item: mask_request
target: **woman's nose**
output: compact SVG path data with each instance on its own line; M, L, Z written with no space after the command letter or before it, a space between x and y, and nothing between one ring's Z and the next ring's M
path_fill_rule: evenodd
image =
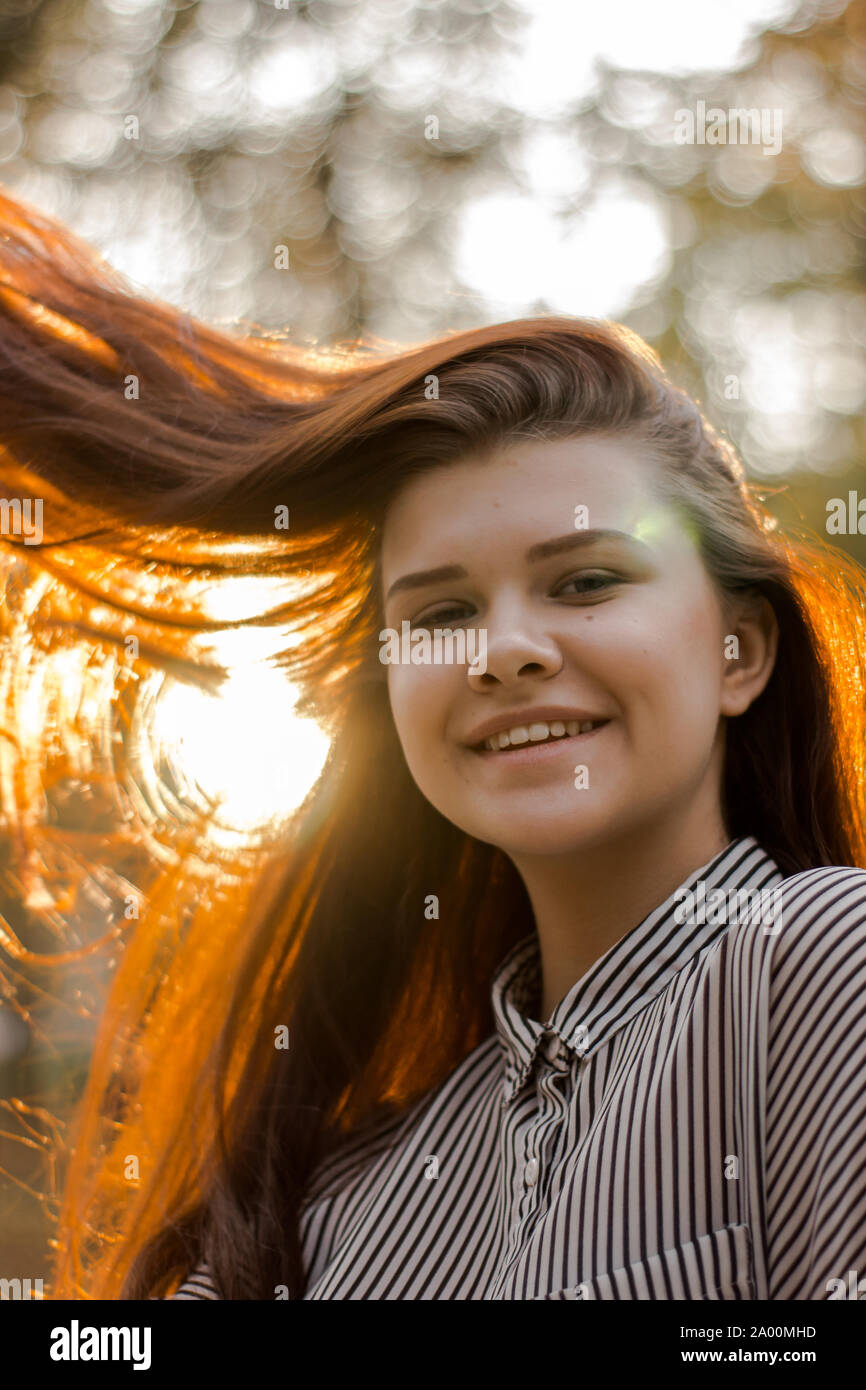
M469 670L468 680L478 689L487 688L496 683L512 683L526 677L542 679L555 674L562 667L562 657L557 643L548 635L538 629L537 624L528 615L513 615L489 621L485 628L486 660L482 671Z

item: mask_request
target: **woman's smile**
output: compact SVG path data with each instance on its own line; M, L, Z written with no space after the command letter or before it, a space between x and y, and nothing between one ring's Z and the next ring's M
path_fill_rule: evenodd
M485 760L498 766L507 764L520 767L551 762L564 752L581 757L584 749L611 721L554 721L550 724L542 720L528 725L516 725L499 737L509 740L503 746L495 735L485 740L482 745L473 747L471 751Z

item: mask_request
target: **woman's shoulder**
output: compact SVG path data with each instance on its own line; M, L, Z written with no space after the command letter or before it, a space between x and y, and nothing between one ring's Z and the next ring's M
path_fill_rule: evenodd
M866 868L833 865L808 869L786 877L774 890L778 908L771 934L777 938L781 953L799 943L816 943L833 935L845 936L853 946L854 942L866 943Z
M787 893L798 892L807 887L836 885L847 891L866 893L866 868L844 865L829 865L806 869L785 877L780 885Z
M743 934L757 940L767 939L773 943L773 955L778 958L804 940L816 940L831 931L846 932L862 939L866 930L866 869L852 866L829 865L807 869L782 878L761 889L738 890L730 896L737 898L736 909L732 911L729 903L729 922Z
M209 1267L206 1262L201 1262L192 1272L188 1274L186 1279L174 1293L167 1296L166 1302L171 1299L184 1300L220 1300L221 1296L210 1273Z
M302 1205L302 1213L326 1199L342 1195L358 1181L366 1180L378 1167L383 1171L413 1139L422 1123L433 1128L448 1121L456 1102L466 1105L473 1096L480 1101L488 1095L500 1074L501 1045L495 1032L491 1032L470 1052L453 1066L441 1080L412 1100L392 1104L369 1116L359 1128L336 1140L320 1160L311 1176Z
M832 865L805 870L786 877L773 889L773 908L753 937L767 964L769 1022L771 1035L793 1039L794 1035L816 1029L822 1036L829 1030L849 1034L849 1041L863 1039L866 1028L866 869Z
M771 1009L793 990L803 997L818 1000L853 977L866 982L866 869L852 866L832 865L805 869L781 879L760 890L760 900L738 901L732 911L729 903L729 929L724 955L738 992L761 977L770 984L769 998Z

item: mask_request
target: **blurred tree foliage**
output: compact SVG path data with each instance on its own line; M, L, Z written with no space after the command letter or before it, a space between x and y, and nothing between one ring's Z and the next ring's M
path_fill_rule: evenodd
M461 214L492 190L524 192L560 223L576 225L615 188L628 187L657 211L669 241L665 266L615 315L641 332L738 445L751 472L785 488L777 500L823 532L827 499L861 483L866 383L863 260L866 70L866 0L805 0L770 28L754 33L740 68L687 75L599 67L596 84L543 116L520 105L501 77L519 57L530 19L517 0L291 0L199 0L187 4L140 0L5 0L0 25L0 180L67 220L142 286L234 331L287 332L302 340L416 341L441 331L536 311L586 313L579 302L549 291L506 311L462 278L455 249ZM699 105L780 113L781 149L772 154L756 143L676 143L676 113ZM560 157L561 175L553 192L540 191L531 164L540 138ZM526 270L536 254L530 237L517 251ZM863 537L838 538L866 562ZM581 169L569 185L569 158Z

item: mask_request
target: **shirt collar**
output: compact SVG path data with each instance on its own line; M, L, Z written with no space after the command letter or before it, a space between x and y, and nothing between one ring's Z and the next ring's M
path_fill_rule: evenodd
M540 944L535 930L513 947L497 969L492 983L491 1000L498 1037L505 1056L504 1103L510 1101L527 1079L542 1039L582 1057L590 1056L665 987L673 976L728 929L727 912L714 912L709 902L702 912L701 905L713 890L772 889L784 880L779 867L752 835L735 838L719 854L689 875L669 897L604 953L568 992L544 1024L527 1012L536 1006L541 983ZM686 890L694 894L695 911L684 911Z

